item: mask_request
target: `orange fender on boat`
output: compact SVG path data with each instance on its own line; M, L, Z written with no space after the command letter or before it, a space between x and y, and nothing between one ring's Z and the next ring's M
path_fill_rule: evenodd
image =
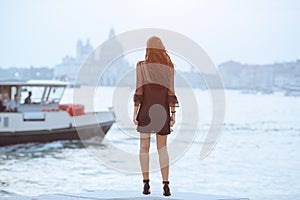
M68 112L70 116L78 116L86 114L84 112L84 106L80 104L60 104L59 107L60 110L64 110Z

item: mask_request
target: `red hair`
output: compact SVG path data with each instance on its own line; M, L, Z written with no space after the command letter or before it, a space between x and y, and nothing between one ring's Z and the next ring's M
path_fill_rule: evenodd
M147 44L146 50L145 61L147 63L158 63L166 65L170 67L174 68L174 66L167 52L166 53L166 49L162 42L160 38L156 36L152 36L152 37L148 39Z

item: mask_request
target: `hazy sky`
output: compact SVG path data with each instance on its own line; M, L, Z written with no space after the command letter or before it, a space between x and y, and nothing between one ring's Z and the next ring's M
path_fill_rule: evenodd
M116 33L142 28L161 28L173 30L188 36L205 49L214 62L218 64L225 61L234 60L244 63L256 63L260 64L287 61L293 61L300 58L300 1L296 0L179 0L109 0L102 1L96 0L0 0L0 22L1 26L0 49L0 66L4 67L13 66L52 66L60 62L62 57L66 55L75 55L76 42L79 38L85 40L88 36L94 48L107 38L110 29L114 26Z

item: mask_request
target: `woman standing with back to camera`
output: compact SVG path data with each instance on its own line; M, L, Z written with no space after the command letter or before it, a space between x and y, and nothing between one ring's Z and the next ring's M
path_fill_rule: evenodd
M147 42L145 60L137 63L136 70L136 90L134 96L134 111L133 120L135 125L137 125L137 131L140 132L140 163L144 182L143 194L150 194L149 175L149 154L151 133L155 133L160 166L163 183L163 195L167 196L171 196L169 185L169 158L167 148L167 136L171 133L170 129L175 123L175 108L178 104L174 89L174 66L160 38L153 36Z

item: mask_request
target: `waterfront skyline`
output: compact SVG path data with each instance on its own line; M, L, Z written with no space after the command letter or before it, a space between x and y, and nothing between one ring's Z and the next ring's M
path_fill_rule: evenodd
M236 60L243 63L256 64L262 64L278 62L293 61L299 59L300 51L298 39L300 32L300 24L299 20L300 16L300 3L294 0L280 1L281 0L249 1L251 0L241 2L237 0L219 1L162 1L108 1L104 4L99 1L92 1L84 2L79 0L75 1L68 0L55 2L51 1L41 1L28 0L20 2L13 0L11 1L1 1L0 12L1 35L0 40L1 44L0 49L0 67L20 66L24 67L37 66L47 66L52 67L60 62L62 55L75 55L74 44L78 39L90 38L91 42L95 47L108 38L108 33L111 28L116 29L116 34L140 28L152 27L169 29L183 34L194 40L206 50L208 54L216 64L231 60Z

